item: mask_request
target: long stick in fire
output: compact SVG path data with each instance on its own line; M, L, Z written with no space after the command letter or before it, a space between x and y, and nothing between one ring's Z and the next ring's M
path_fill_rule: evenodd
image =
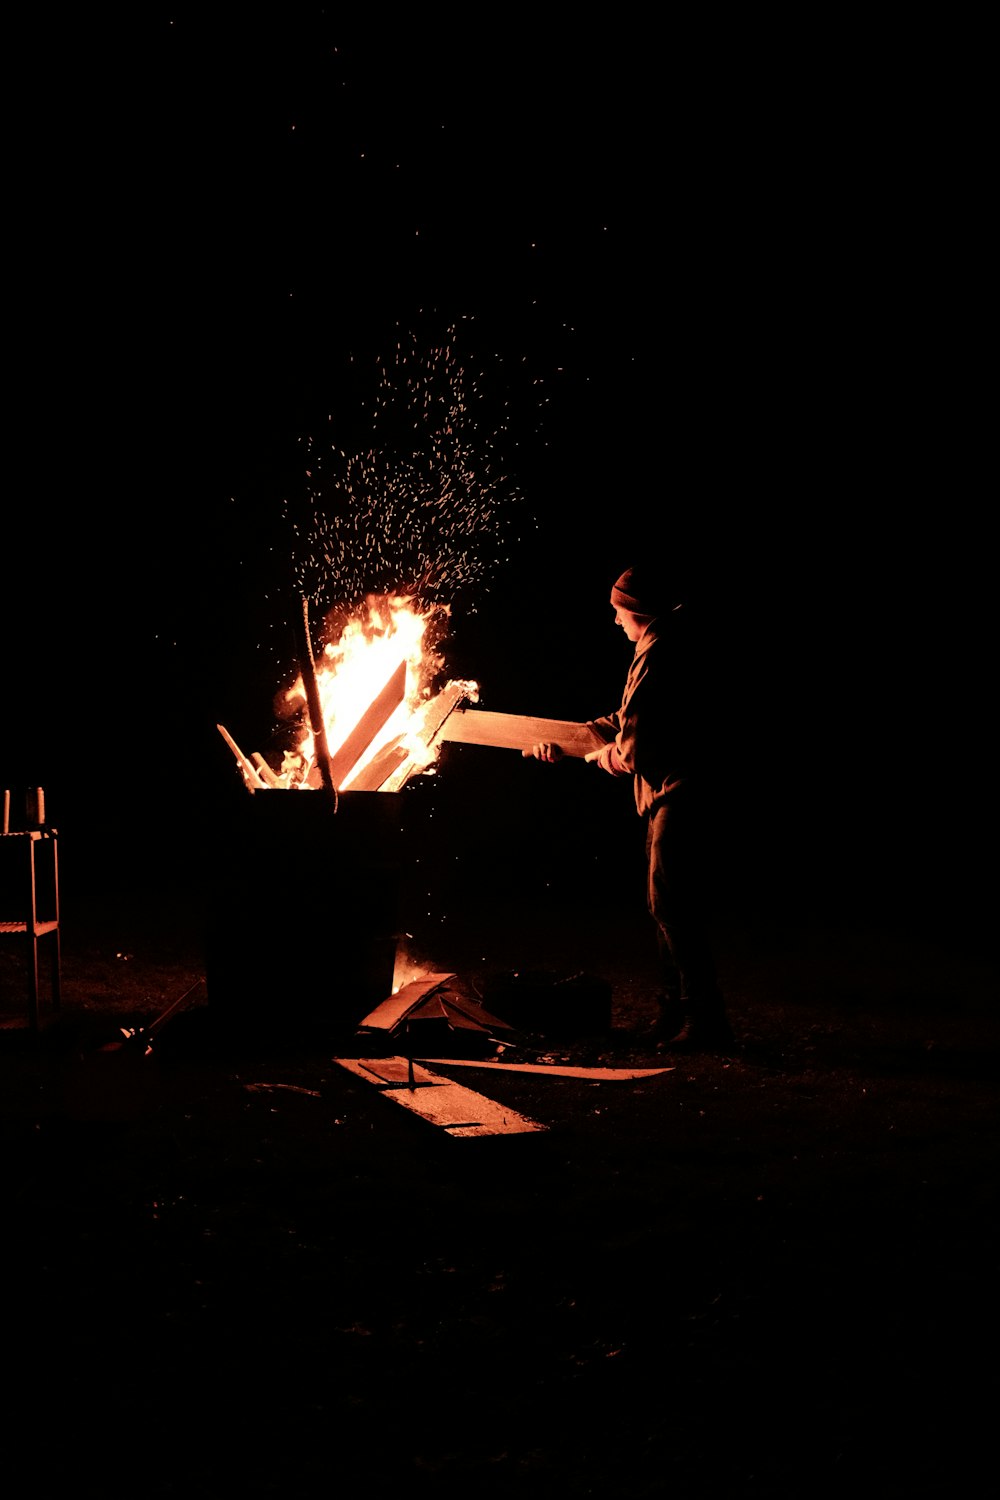
M300 665L306 692L307 706L314 743L314 747L323 787L331 796L336 810L338 803L338 796L332 772L330 756L316 674L308 617L308 599L302 595L302 613L304 648Z

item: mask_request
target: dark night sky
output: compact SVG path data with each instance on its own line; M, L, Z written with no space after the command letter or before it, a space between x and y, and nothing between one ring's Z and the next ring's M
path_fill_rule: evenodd
M463 360L483 373L482 434L507 417L497 459L517 490L516 539L476 598L455 601L454 640L493 708L580 718L611 706L625 663L604 600L619 568L657 546L681 566L709 612L731 703L732 751L746 772L738 804L752 842L763 819L806 865L879 866L910 892L940 857L955 871L994 825L982 783L989 712L993 578L987 509L974 457L985 404L964 342L977 314L976 88L962 88L961 59L926 38L768 33L765 22L674 22L654 38L640 12L617 15L610 31L505 12L346 24L333 6L179 7L27 23L12 35L11 68L22 78L7 296L15 477L5 514L3 783L46 782L54 822L111 799L148 811L154 786L209 817L216 779L231 774L216 720L255 749L270 728L270 696L292 663L283 502L303 492L303 440L320 432L352 453L369 446L377 364L408 338L431 348L457 327Z

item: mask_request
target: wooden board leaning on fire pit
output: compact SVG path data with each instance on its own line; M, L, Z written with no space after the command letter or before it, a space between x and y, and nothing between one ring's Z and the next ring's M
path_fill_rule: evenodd
M472 709L457 709L446 718L436 737L441 740L526 751L539 742L558 743L567 755L582 758L591 751L600 748L604 741L595 729L583 723Z

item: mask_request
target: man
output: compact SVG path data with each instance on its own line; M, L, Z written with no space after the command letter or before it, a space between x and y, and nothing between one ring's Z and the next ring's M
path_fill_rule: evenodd
M733 1036L717 980L708 919L706 827L703 818L707 758L712 751L710 718L705 709L712 684L704 682L692 653L686 610L652 568L630 567L616 580L610 595L615 621L635 647L619 709L589 722L606 742L585 758L613 776L632 778L636 810L645 823L648 909L655 923L662 978L655 1032L662 1046L671 1051L724 1053L733 1047ZM559 745L543 742L522 753L545 762L558 761L564 753Z

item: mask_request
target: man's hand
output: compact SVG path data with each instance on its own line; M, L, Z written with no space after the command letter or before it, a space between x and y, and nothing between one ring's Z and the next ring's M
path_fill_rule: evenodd
M564 752L559 744L548 742L540 742L527 749L522 751L522 758L534 758L540 761L553 763L563 758Z

